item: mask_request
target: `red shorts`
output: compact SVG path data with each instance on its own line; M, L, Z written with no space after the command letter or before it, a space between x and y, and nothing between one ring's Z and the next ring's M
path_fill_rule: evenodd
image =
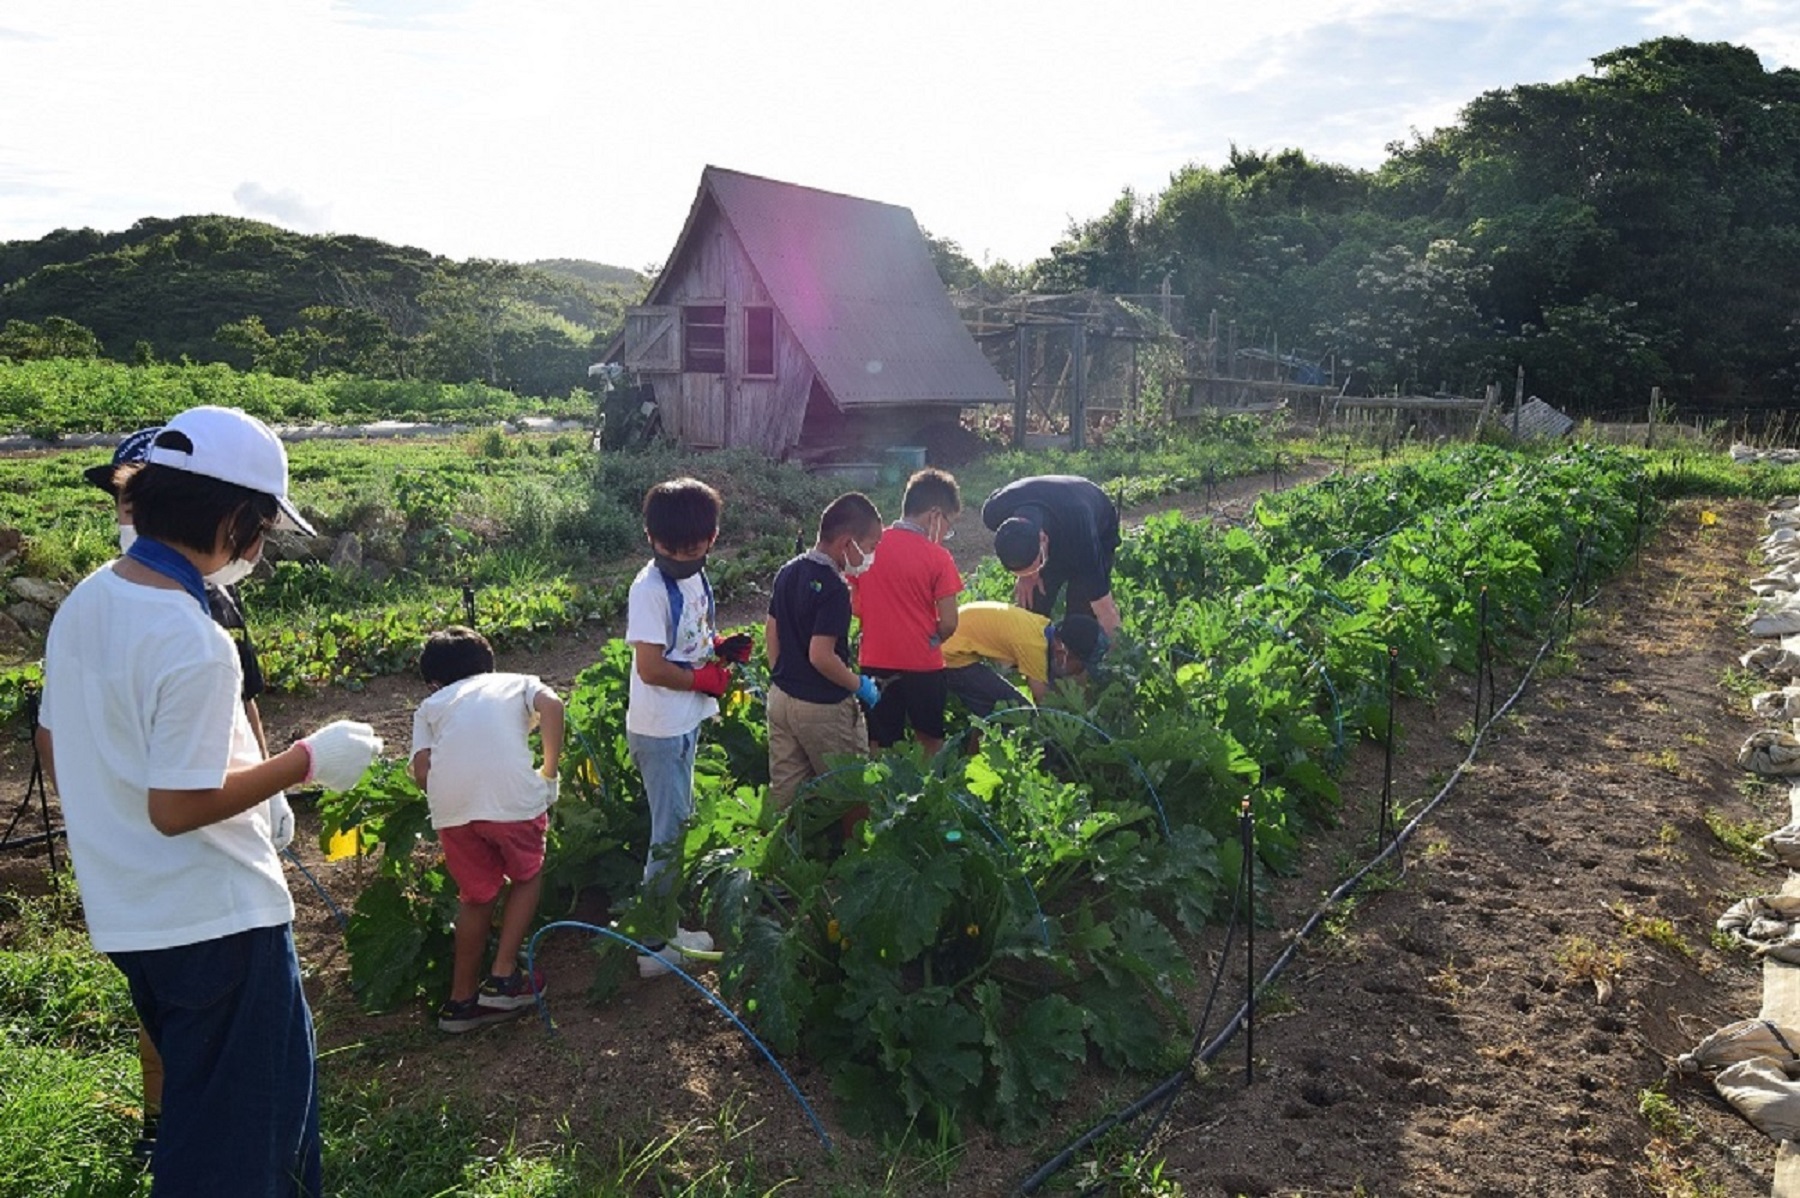
M544 864L548 812L526 821L479 821L437 830L449 873L458 885L460 901L478 906L495 901L504 881L525 882L537 876Z

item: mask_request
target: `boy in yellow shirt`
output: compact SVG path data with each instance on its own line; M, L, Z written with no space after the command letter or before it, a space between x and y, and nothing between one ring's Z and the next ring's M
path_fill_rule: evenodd
M956 631L943 645L948 692L959 696L972 712L985 717L998 707L1019 705L1023 699L1017 687L1000 676L990 663L1004 664L1024 676L1034 702L1042 700L1054 679L1081 676L1098 663L1107 648L1107 638L1093 618L1081 615L1068 616L1058 624L1032 611L1001 602L977 601L959 606Z

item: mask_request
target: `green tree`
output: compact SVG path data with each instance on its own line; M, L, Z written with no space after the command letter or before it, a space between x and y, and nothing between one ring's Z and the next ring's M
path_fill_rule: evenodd
M101 346L93 331L63 316L49 316L41 325L21 320L8 320L0 331L0 357L16 361L56 358L95 358L101 356Z

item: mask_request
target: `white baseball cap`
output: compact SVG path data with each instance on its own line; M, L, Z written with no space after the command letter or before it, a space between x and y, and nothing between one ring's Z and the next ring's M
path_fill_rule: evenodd
M281 441L267 425L239 409L202 405L181 412L156 433L145 459L148 464L163 466L229 482L274 497L280 510L275 527L315 535L315 529L301 517L287 495L287 457Z

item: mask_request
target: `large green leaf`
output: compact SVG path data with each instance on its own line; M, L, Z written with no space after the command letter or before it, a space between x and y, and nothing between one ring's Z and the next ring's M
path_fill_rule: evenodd
M943 918L956 894L962 866L955 851L941 851L918 862L886 854L869 853L852 859L838 872L844 888L836 907L843 935L852 938L853 951L871 953L894 966L911 959L937 941Z
M1083 1010L1061 994L1044 995L1011 1015L1001 988L990 980L977 987L976 998L983 1025L983 1042L994 1079L987 1108L990 1121L1009 1139L1016 1139L1044 1125L1052 1103L1066 1094L1087 1054L1087 1042L1084 1031L1087 1018Z
M449 936L431 926L431 902L409 898L391 878L377 877L357 898L346 935L351 959L351 982L361 1005L370 1012L388 1011L416 997L448 960Z

